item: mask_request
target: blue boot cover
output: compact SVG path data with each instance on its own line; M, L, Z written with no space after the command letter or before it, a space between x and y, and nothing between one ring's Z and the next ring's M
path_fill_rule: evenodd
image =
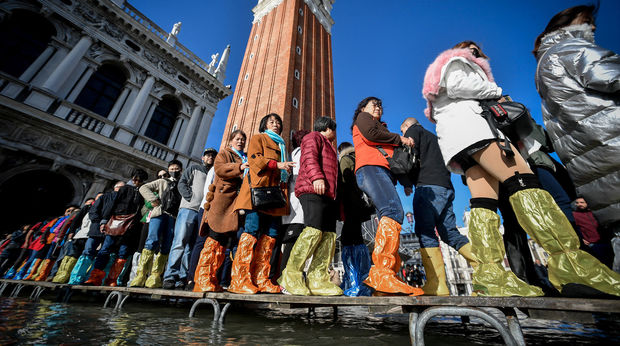
M94 258L82 255L78 260L75 265L71 273L69 283L67 284L74 285L78 285L86 281L89 276L92 265L94 261Z
M353 246L343 246L341 252L342 261L344 269L343 282L342 280L341 288L343 289L344 295L349 296L351 289L355 284L357 280L357 274L355 271L356 268L353 265L352 257L353 253Z
M371 289L362 282L368 275L371 263L367 248L364 244L359 245L349 246L342 247L342 259L345 272L343 282L343 287L344 295L349 296L371 296Z
M12 280L21 280L29 275L35 262L34 260L34 256L30 257L32 258L29 258L27 263L22 268L15 276Z
M365 244L354 245L354 256L356 260L359 264L358 275L358 280L360 283L360 291L358 296L372 296L372 289L368 286L363 283L366 279L372 265L372 262L368 248Z
M104 270L104 271L106 274L102 283L106 281L104 280L108 278L107 277L116 259L116 255L117 254L114 253L110 254L108 262Z
M122 286L122 279L127 273L131 268L132 264L130 260L127 260L122 270L117 279L117 285L118 287Z
M15 274L15 267L11 267L8 271L3 277L3 279L11 279Z

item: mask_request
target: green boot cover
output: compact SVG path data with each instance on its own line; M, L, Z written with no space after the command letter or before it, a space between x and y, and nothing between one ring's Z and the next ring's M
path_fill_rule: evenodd
M162 279L166 266L168 259L168 255L163 255L159 252L154 258L153 263L152 270L150 274L145 283L145 287L150 288L161 288L163 284Z
M505 270L502 264L504 259L505 252L502 237L499 231L499 227L500 219L498 214L486 208L472 208L470 213L469 228L469 236L472 246L472 252L479 264L474 270L472 277L473 289L479 296L540 296L544 295L542 289L529 285L518 278L515 274L510 271Z
M330 281L329 266L334 256L335 250L336 236L336 232L324 232L320 241L316 247L312 259L308 272L307 279L307 285L312 295L327 296L333 296L342 295L343 293L342 289L337 285Z
M284 288L289 293L293 295L302 295L306 296L311 294L305 283L303 275L303 270L306 261L313 253L316 247L321 239L322 233L320 230L310 227L305 227L303 231L296 241L292 249L286 266L278 280L278 284Z
M144 287L147 276L151 271L154 254L154 252L145 248L141 253L135 278L130 282L130 287Z
M52 281L51 282L64 284L68 282L70 277L71 272L77 261L77 258L68 256L65 256L62 261L57 272Z
M620 296L620 274L616 273L604 265L591 255L579 249L579 240L570 223L548 192L543 190L534 188L522 190L513 194L509 199L519 223L527 233L531 237L549 254L548 264L549 280L560 292L564 285L571 283L582 284L612 295Z

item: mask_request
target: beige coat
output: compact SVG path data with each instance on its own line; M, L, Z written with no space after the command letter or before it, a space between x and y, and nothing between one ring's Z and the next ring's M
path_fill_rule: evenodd
M168 188L169 184L167 179L161 178L143 185L139 188L139 192L143 197L146 202L153 202L159 199L160 204L152 209L150 216L152 218L157 217L162 215L162 210L161 199L165 192ZM157 193L157 195L154 194Z
M261 133L251 137L248 149L248 161L250 166L249 175L251 176L252 188L259 187L280 186L285 196L288 196L288 188L286 184L281 184L280 179L281 174L279 169L270 169L267 163L271 160L279 162L281 153L278 145L266 134ZM244 209L249 210L253 209L250 192L250 188L247 175L242 185L234 207L237 210ZM281 208L264 210L260 210L262 213L274 216L280 216L289 214L288 197L286 197L286 206Z

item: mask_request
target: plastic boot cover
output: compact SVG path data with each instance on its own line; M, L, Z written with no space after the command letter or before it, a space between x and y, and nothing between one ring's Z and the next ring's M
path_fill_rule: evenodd
M259 290L252 282L250 271L250 267L253 255L253 248L256 242L256 238L248 233L243 233L241 237L240 237L231 272L231 283L228 290L229 292L243 294L254 294Z
M106 286L110 286L115 287L117 286L117 280L124 267L127 260L123 259L116 259L111 268L104 282L105 287Z
M316 228L310 227L305 227L303 231L297 239L292 249L286 266L278 280L279 285L283 287L287 293L294 295L299 295L306 296L311 294L307 286L304 278L303 271L306 261L312 254L315 250L322 236L322 232Z
M79 285L83 283L88 277L92 266L94 261L94 258L82 255L77 261L71 273L69 283L71 285Z
M24 261L24 262L16 272L15 276L11 279L16 280L20 280L26 275L32 264L34 260L33 258L29 258Z
M101 286L106 275L105 271L98 269L94 268L91 272L90 276L88 280L84 282L84 285L86 285Z
M62 261L58 271L53 280L54 283L59 283L64 284L68 282L70 278L71 272L76 263L78 259L74 257L65 256Z
M131 281L129 287L144 287L147 277L147 276L151 271L153 262L154 252L145 248L144 248L140 254L135 277Z
M478 262L472 252L472 248L471 243L466 243L468 244L463 245L458 251L467 261L469 265L473 268L477 268Z
M421 295L424 293L422 289L412 287L399 280L396 276L394 269L399 266L395 263L399 258L398 253L401 225L397 222L387 217L382 217L378 226L375 239L375 247L372 256L374 265L370 269L368 277L364 283L380 292L416 295Z
M505 251L503 241L499 229L500 218L498 214L488 209L482 208L472 208L470 213L469 230L469 236L472 246L472 253L479 262L473 273L472 277L473 289L476 294L483 296L541 296L545 293L538 287L529 285L518 278L515 274L510 271L505 270L502 264L504 259Z
M163 284L162 279L166 266L168 259L168 255L163 255L159 253L154 257L153 262L152 270L145 283L145 287L150 288L161 288Z
M225 249L218 241L208 236L200 255L199 261L194 276L195 282L193 290L195 292L218 292L222 291L222 287L218 284L217 272L224 262L225 258Z
M15 272L20 270L18 269L21 268L21 265L16 271L15 267L11 267L8 271L2 278L5 279L9 279L13 278L14 275L15 277ZM24 263L22 263L22 267L24 265Z
M509 199L519 223L523 228L550 256L548 260L549 281L560 291L565 284L582 284L608 294L620 296L620 274L614 272L589 254L579 249L579 240L570 223L547 191L539 189L526 189L514 193Z
M33 280L38 281L45 281L50 273L55 263L55 261L50 259L45 259L41 265L41 268L37 277Z
M130 271L132 266L132 261L126 260L124 265L122 269L120 274L117 279L117 286L123 286L124 282L124 278L128 276L127 275L128 271Z
M141 252L135 252L132 257L131 264L131 270L129 274L129 277L127 286L130 287L131 283L134 279L136 277L141 255Z
M273 284L269 278L271 267L270 261L276 241L276 239L263 234L260 238L256 247L254 258L251 267L251 272L253 281L258 288L259 292L268 293L280 293L280 290L279 286Z
M439 247L435 247L431 248L420 248L421 256L427 280L422 288L425 295L440 296L449 296L450 294L446 281L446 275L444 263L441 251Z
M334 256L336 239L336 232L324 232L320 241L314 250L312 261L308 270L307 280L307 285L312 295L329 296L343 295L342 289L337 285L330 281L329 266Z
M341 253L344 270L344 275L342 287L344 295L353 297L358 296L370 296L372 292L370 288L362 282L367 278L371 265L371 261L368 249L363 243L358 245L344 246Z
M25 276L22 280L31 280L38 275L38 273L41 267L41 263L43 262L43 259L34 259L28 271Z
M364 283L368 276L370 269L372 265L372 261L368 247L364 244L360 244L354 246L354 256L359 264L358 279L361 284L360 289L358 296L372 296L372 289Z

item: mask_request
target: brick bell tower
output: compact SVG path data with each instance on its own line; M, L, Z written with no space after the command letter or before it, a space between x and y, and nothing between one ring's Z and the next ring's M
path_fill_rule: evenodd
M334 22L330 14L334 0L259 0L257 5L253 8L254 20L235 90L223 137L222 148L227 144L229 134L236 129L241 129L250 137L258 132L260 119L270 113L277 113L283 118L283 126L282 137L290 144L292 131L300 129L312 130L314 119L323 116L335 117L333 74L331 40L331 28Z

